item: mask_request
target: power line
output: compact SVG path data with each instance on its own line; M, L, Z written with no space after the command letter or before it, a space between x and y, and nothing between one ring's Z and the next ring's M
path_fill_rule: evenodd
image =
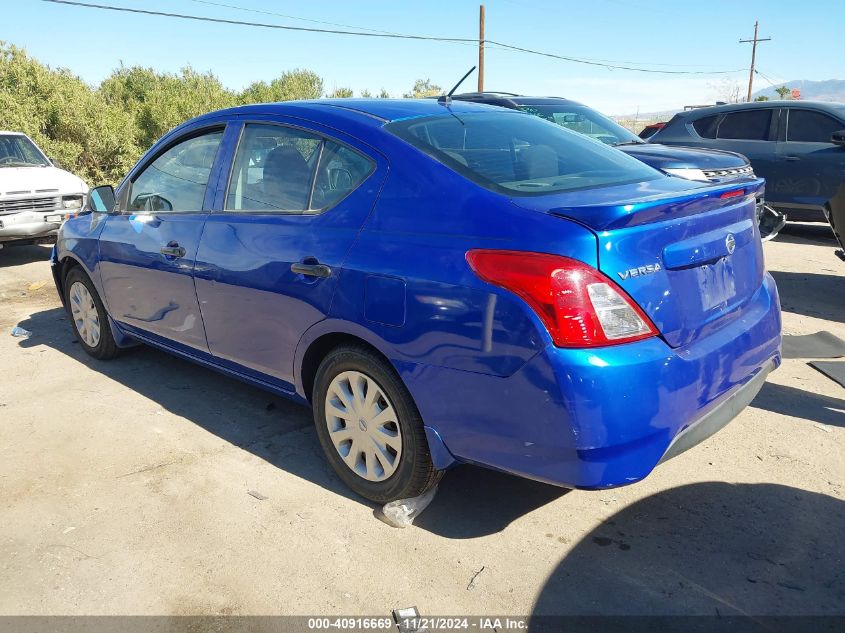
M683 68L708 67L704 64L680 64L660 62L651 62L629 61L601 58L578 58L578 59L596 63L605 67L608 64L622 64L642 66L652 66L674 68ZM745 71L745 68L732 71L714 71L712 72L728 73ZM508 45L504 45L504 48L497 46L492 47L500 50L509 50ZM491 44L492 40L486 40L486 44Z
M394 35L399 35L398 33L363 27L299 17L260 9L244 7L208 0L187 0L195 3L253 13L281 17L288 19L351 29L356 29L364 31Z
M754 73L760 76L768 83L774 88L775 88L779 87L774 83L772 82L771 78L759 70L756 67Z
M582 58L577 58L539 51L511 45L487 39L486 43L495 45L503 49L516 51L550 58L597 66L601 66L610 69L624 70L648 73L693 75L702 74L706 75L715 74L730 74L743 71L745 69L740 69L716 71L672 70L650 69L628 66L609 64L604 62Z
M250 27L341 35L455 43L470 43L475 46L479 40L472 38L455 38L381 32L368 32L284 25L244 21L176 13L164 12L142 9L81 2L70 0L40 0L49 3L138 14ZM727 74L738 72L738 70L708 71L647 69L628 65L619 65L582 58L561 55L520 47L492 40L486 40L485 43L503 49L576 63L603 67L614 70L625 70L637 72L674 75L694 75Z
M354 25L345 24L307 18L247 7L240 6L208 0L186 0L190 2L240 11L273 16L323 25L341 27L347 29L355 29L374 33L401 37L402 34L391 31L376 29ZM458 45L474 47L477 43L475 39L467 41L455 41L445 42Z
M354 25L324 21L275 12L208 0L185 0L194 3L265 15L269 15L289 19L325 25L385 34L401 36L399 33ZM647 66L672 67L680 68L685 67L706 67L706 64L679 64L659 62L639 62L600 58L579 58L588 61ZM459 44L473 46L477 45L477 39L470 42L453 42ZM499 50L508 50L506 47Z
M69 0L40 0L42 1L57 4L113 11L190 20L251 27L331 34L420 40L446 42L468 42L476 45L477 40L473 38L453 38L403 34L382 33L345 30L327 29L243 21L185 14L155 11L144 9L80 2Z

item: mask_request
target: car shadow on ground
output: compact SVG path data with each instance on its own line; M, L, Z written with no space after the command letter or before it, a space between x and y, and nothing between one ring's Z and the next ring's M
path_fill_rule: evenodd
M737 484L706 482L687 485L661 492L629 505L596 527L567 554L540 591L533 610L534 616L563 615L707 615L711 616L774 615L845 615L845 506L845 502L830 496L775 484ZM718 623L714 618L712 622L675 622L676 627L657 627L648 630L749 630ZM541 619L533 631L565 630ZM780 630L774 623L759 630ZM828 630L811 626L802 630ZM603 630L630 630L635 623L630 627Z
M414 522L415 526L447 538L456 539L475 538L495 533L504 529L514 520L566 494L570 490L478 467L464 465L447 472L432 503Z
M781 306L783 311L827 320L835 322L845 322L845 309L843 309L843 297L845 297L845 276L838 276L834 274L819 274L788 271L769 271L777 283L781 300ZM841 261L832 256L831 267L843 265Z
M836 426L845 427L845 400L803 390L799 388L767 382L752 402L750 406L810 422Z
M788 222L778 234L774 241L796 244L811 244L828 245L834 248L837 244L833 232L829 224L825 223L796 223Z
M224 440L252 453L266 462L335 493L369 506L376 512L380 507L355 495L336 476L326 461L314 431L310 409L214 371L147 346L128 349L112 361L98 361L88 356L77 343L64 309L54 308L33 314L18 325L33 333L30 338L19 340L20 347L33 348L46 345L72 357L81 363L155 402L164 410L191 421ZM471 466L462 466L447 473L433 502L414 524L448 538L467 538L500 532L513 520L565 493L562 489Z
M39 261L44 261L49 260L52 246L46 245L32 245L30 246L8 246L0 249L0 267L8 267L27 264Z

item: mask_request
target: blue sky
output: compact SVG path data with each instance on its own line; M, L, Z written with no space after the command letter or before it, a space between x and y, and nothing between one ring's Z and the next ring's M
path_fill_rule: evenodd
M94 85L120 64L150 66L161 71L175 71L186 65L216 73L225 85L237 89L255 80L268 80L291 68L309 68L323 76L327 90L339 86L377 91L383 88L398 97L420 77L448 87L477 61L477 48L467 45L293 32L204 23L51 4L35 0L1 0L3 17L0 23L0 39L26 48L30 54L49 65L66 67ZM845 0L709 0L702 2L655 0L486 0L487 38L562 55L626 62L666 70L723 70L748 69L751 45L737 42L752 35L755 18L761 21L760 36L774 39L758 46L758 68L772 80L844 78L845 39L840 32L845 21ZM721 75L661 75L606 69L489 48L486 55L486 88L528 94L552 94L580 100L610 114L656 111L715 100L730 81L747 85L747 70ZM478 1L330 0L215 0L221 3L304 18L386 31L450 37L477 37ZM213 6L192 0L89 0L98 3L248 21L331 28L310 22ZM755 78L755 90L769 84L759 76ZM471 76L464 87L474 90L475 76Z

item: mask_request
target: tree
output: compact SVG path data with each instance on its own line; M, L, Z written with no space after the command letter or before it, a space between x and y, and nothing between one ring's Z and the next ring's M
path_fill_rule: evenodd
M757 96L755 99L756 102L762 102L769 101L769 97L764 95L759 95L761 96Z
M373 96L371 92L367 89L365 89L361 91L361 97L364 98L372 98Z
M92 185L117 183L153 143L170 129L199 114L240 104L318 98L323 94L323 81L315 72L299 69L286 72L269 82L254 82L240 93L227 89L212 72L196 72L189 66L176 73L160 73L151 68L118 66L98 87L90 86L66 69L49 67L30 57L24 50L0 41L0 128L21 131L29 135L50 156Z
M315 73L308 70L296 69L284 73L269 83L262 81L254 82L241 92L238 99L241 104L258 103L263 103L304 99L319 99L323 93L323 80Z
M711 85L711 89L715 92L716 100L728 103L738 103L744 100L742 87L739 82L729 79L724 79L717 84Z
M403 95L404 98L422 98L443 95L443 90L440 86L431 83L430 79L418 79L410 92Z
M352 89L348 88L340 87L341 88L335 87L332 92L327 95L330 98L352 98L354 94Z
M791 93L791 88L784 85L777 88L775 88L775 92L779 95L780 99L787 99Z
M0 129L9 129L26 133L51 157L90 183L117 183L142 153L135 141L135 123L130 113L110 106L91 87L65 69L53 69L28 56L25 50L0 42Z
M378 98L390 98L390 94L383 88L382 88L378 96Z
M139 147L147 148L168 131L186 120L207 112L238 104L237 95L224 87L213 73L200 73L189 67L183 68L179 74L159 73L151 68L134 67L128 68L122 66L103 81L98 91L107 103L129 113L136 122L136 142Z

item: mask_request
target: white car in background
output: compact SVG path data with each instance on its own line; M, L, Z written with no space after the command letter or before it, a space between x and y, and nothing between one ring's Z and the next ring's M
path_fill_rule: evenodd
M0 247L13 244L28 244L52 241L65 218L80 211L85 206L88 189L87 184L76 176L55 166L27 135L16 132L0 131Z

